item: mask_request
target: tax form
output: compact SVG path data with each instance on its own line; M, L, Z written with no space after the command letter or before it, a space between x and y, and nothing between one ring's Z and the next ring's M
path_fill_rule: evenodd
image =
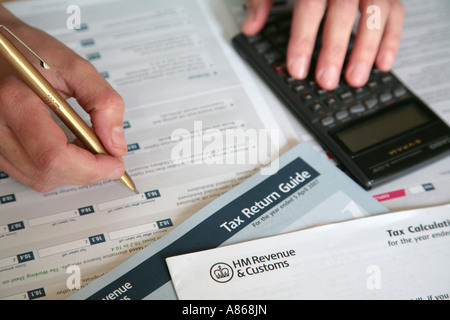
M450 277L448 273L450 266L450 205L439 207L385 214L334 224L200 252L168 258L167 263L179 299L202 300L250 300L341 299L450 300Z
M142 193L138 195L132 194L117 181L104 181L92 186L65 186L44 194L37 193L15 181L4 172L0 172L0 299L64 299L78 289L67 285L72 266L78 266L81 273L81 287L100 277L150 244L154 243L198 210L251 175L269 159L277 158L279 150L288 146L282 132L241 61L229 47L221 32L221 25L206 1L163 0L143 1L136 0L126 1L81 0L77 1L44 0L8 3L6 7L29 24L44 30L64 43L93 64L125 100L124 128L129 152L124 157L125 167ZM262 138L271 148L256 161L229 164L229 158L250 156L250 150L259 146L259 135L217 151L216 156L225 155L224 164L205 162L202 145L208 142L202 134L209 130L220 133L238 129L248 132L268 133ZM181 159L171 154L181 141L192 143L192 153ZM71 18L70 6L78 6L81 20L78 28L70 29L66 24ZM89 118L72 98L70 102L89 123ZM181 132L176 140L172 139L174 132Z

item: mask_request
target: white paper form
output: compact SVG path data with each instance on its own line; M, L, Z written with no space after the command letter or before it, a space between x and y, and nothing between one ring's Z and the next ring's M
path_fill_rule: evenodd
M450 266L450 205L419 210L393 213L324 226L274 237L257 240L201 252L169 258L167 262L179 299L221 300L232 299L232 300L357 299L450 300L450 277L448 273Z
M225 145L214 154L218 160L225 152L224 164L213 165L206 162L202 147L209 141L201 134L209 130L222 134L228 130L277 131L281 148L287 147L282 133L259 93L250 89L254 86L234 51L227 49L227 40L222 37L212 19L207 18L209 7L198 1L167 0L153 1L93 1L89 0L75 1L46 0L9 3L7 7L28 23L46 31L72 48L84 58L89 60L124 98L126 106L124 125L129 151L124 158L126 169L142 193L136 196L118 182L108 180L89 187L66 186L45 194L37 193L11 179L6 173L0 172L0 298L15 299L63 299L72 293L66 282L71 274L67 273L71 266L79 266L81 273L81 287L109 271L143 248L159 239L195 212L255 172L262 163L245 160L253 147L258 147L259 138L250 137L248 141ZM175 162L172 153L182 139L192 144L191 154L182 154L187 163ZM71 15L67 10L72 5L80 6L81 24L78 30L69 30L66 24ZM244 157L244 164L230 164L229 160L239 155ZM179 129L183 134L173 141L172 134ZM70 103L88 120L74 100Z
M450 21L448 17L450 10L450 1L440 0L426 2L414 0L404 1L405 9L405 20L401 46L394 68L395 73L433 109L443 119L450 125L450 36ZM450 156L439 161L371 191L373 195L382 200L384 204L392 210L402 210L432 205L450 203Z
M203 208L161 239L146 248L104 276L73 295L69 299L107 300L126 299L132 300L141 299L175 299L176 297L165 262L165 258L172 256L265 237L328 223L347 220L375 214L384 213L388 210L334 166L322 154L315 152L307 143L302 143L281 156L279 163L280 169L275 175L267 176L258 173Z

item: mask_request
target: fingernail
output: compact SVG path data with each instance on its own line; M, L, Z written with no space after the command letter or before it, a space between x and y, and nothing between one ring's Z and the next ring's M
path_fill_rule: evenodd
M114 147L124 149L122 148L127 148L126 143L123 127L117 127L112 130L112 143Z
M337 85L339 81L339 77L340 75L336 67L335 66L331 66L323 71L322 72L318 77L323 87L330 90L335 88Z
M387 71L387 70L391 69L394 63L395 58L393 54L392 53L388 51L383 54L382 55L380 59L380 66L382 69Z
M124 173L124 169L121 167L119 167L110 172L109 179L110 180L117 180L121 178Z
M349 80L356 86L360 86L364 85L367 81L368 80L370 71L368 67L364 64L356 64L351 70L349 76L350 74L350 78Z
M289 68L291 75L295 78L302 79L306 78L306 77L308 73L309 63L308 59L307 59L303 57L299 57L299 58L294 59L292 63L290 64Z

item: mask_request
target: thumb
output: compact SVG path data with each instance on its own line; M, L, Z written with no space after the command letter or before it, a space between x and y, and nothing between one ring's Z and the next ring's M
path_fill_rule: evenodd
M124 134L123 125L123 118L125 106L122 98L97 71L92 64L82 58L78 58L75 63L76 67L73 67L73 71L70 76L65 78L66 94L75 98L77 101L90 116L92 125L94 131L110 154L119 157L123 156L127 151L127 146Z

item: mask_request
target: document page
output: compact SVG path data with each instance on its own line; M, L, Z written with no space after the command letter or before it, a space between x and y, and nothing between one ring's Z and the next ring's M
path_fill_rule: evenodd
M165 236L104 276L69 298L74 299L134 300L139 299L176 299L175 293L165 261L170 256L210 249L225 245L266 237L332 222L350 220L355 218L377 214L386 213L387 209L329 162L327 158L313 150L308 144L302 143L281 156L279 162L279 169L275 174L268 176L260 172L203 208Z
M394 67L394 72L445 121L450 125L450 36L450 20L448 16L450 9L450 2L446 0L437 0L425 2L418 0L404 1L405 9L405 20L401 45ZM392 210L402 210L426 206L450 203L449 189L450 185L450 157L447 157L424 168L411 173L404 177L372 190L371 194Z
M278 236L238 244L201 252L168 258L167 262L179 299L269 300L284 299L367 299L450 300L450 277L448 273L450 266L450 205L419 210L401 212L362 218L346 222L328 225Z
M0 172L0 299L63 299L109 271L145 247L155 242L198 210L266 165L268 161L277 158L279 149L287 146L282 133L239 58L228 46L207 6L200 1L166 0L140 1L118 1L86 0L74 1L44 0L7 3L7 8L31 25L44 30L64 43L93 64L103 76L124 98L126 106L124 126L129 152L124 158L126 168L141 193L137 196L117 181L104 181L92 186L65 186L44 194L40 194L17 182L4 172ZM91 121L72 98L71 103L86 120ZM81 281L68 284L69 278L79 276ZM71 24L76 22L79 13L79 26ZM227 140L229 131L233 140Z

